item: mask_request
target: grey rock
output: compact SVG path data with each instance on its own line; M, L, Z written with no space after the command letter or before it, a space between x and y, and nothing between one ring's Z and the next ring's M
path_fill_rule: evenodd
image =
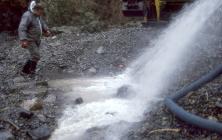
M100 47L96 50L97 55L98 54L101 54L105 53L104 47L102 46Z
M91 75L95 75L97 72L96 68L92 67L89 69L88 68L88 73Z
M2 124L0 124L0 130L4 129L4 125Z
M49 43L50 46L61 46L63 43L57 40L57 41Z
M52 36L52 39L56 39L58 37L56 36Z
M132 97L135 93L135 92L130 85L124 85L118 89L117 92L116 96L120 98L127 98Z
M116 112L106 112L106 116L107 115L115 116L116 114Z
M15 139L11 132L10 132L6 130L0 130L0 140L15 140Z
M29 90L22 90L21 93L25 95L34 95L38 94L38 91L34 90L27 89Z
M56 102L56 96L52 94L51 94L47 96L45 100L44 98L44 102L48 103L53 104Z
M20 106L25 109L27 110L31 110L30 109L33 105L33 103L34 105L37 99L35 98L31 100L24 100L22 104Z
M47 118L43 115L42 114L38 114L37 116L40 121L42 122L46 122Z
M70 34L74 32L78 32L79 29L77 27L69 26L62 26L60 27L53 27L52 30L53 30L65 33Z
M48 87L49 83L48 85L48 81L39 81L35 84L38 86L41 86Z
M102 140L106 139L105 137L105 133L108 127L109 126L104 126L102 127L94 127L87 129L82 138L84 140Z
M24 82L25 80L25 78L21 76L19 77L17 77L13 79L14 84L15 83Z
M169 121L167 117L163 117L162 120L161 125L166 126L169 122Z
M123 58L122 56L121 61L125 63L126 61L127 63L127 60L124 56Z
M209 116L208 118L209 120L218 121L218 119L217 118L213 116Z
M222 102L221 101L217 101L215 105L216 107L221 108L222 108Z
M81 63L81 57L79 57L76 59L77 63Z
M84 102L82 98L80 97L75 100L75 104L82 104Z
M71 74L76 72L73 70L67 70L67 73Z
M46 125L42 126L38 128L32 130L27 133L31 136L31 138L34 140L46 140L50 137L51 133L51 130L47 127L49 126L44 126Z
M43 95L47 94L48 90L48 88L44 86L39 86L32 88L28 88L21 90L21 93L25 95Z
M38 94L42 95L46 95L48 91L48 88L44 86L37 86L36 91L37 89Z
M10 87L10 89L22 89L31 87L33 84L32 82L21 82L17 83L13 83Z
M30 111L34 111L43 109L43 101L37 98L32 98L34 99L28 100L23 101L23 104L22 102L21 107L25 109Z

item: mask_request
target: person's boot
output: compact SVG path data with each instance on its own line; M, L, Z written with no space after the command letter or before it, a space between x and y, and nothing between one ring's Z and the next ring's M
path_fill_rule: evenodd
M24 66L21 73L23 75L27 75L31 74L31 69L32 61L30 60L28 60Z
M32 61L31 64L30 70L30 74L35 74L37 63L36 61Z

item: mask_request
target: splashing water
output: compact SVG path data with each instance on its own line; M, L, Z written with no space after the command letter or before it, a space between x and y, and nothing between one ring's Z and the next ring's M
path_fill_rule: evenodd
M176 71L177 72L180 67L184 67L183 62L187 60L187 54L191 53L194 49L191 44L194 40L198 32L203 29L207 20L222 4L222 0L199 0L186 8L176 19L157 39L152 42L152 48L147 50L141 57L128 68L124 74L114 77L109 77L94 79L80 79L68 80L69 86L73 87L68 94L68 99L73 98L78 95L84 98L85 102L84 104L77 106L68 105L65 110L62 117L58 121L59 126L52 135L51 140L80 140L84 139L85 132L90 129L97 127L97 128L117 124L105 131L101 130L104 134L100 137L96 136L92 136L87 139L94 140L104 139L109 140L119 140L123 132L127 129L128 125L120 125L126 123L119 123L122 122L126 122L131 123L139 121L143 118L144 111L152 108L151 103L156 102L162 98L158 97L162 94L164 90L168 89L172 83L177 79L172 77ZM117 90L120 86L126 84L131 85L136 92L136 97L123 99L115 96ZM52 84L54 87L67 85L65 81L61 82L62 81L56 81Z

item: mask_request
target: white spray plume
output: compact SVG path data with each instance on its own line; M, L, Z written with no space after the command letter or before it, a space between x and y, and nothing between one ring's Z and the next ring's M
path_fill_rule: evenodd
M140 84L137 84L141 94L137 94L139 99L156 97L169 87L170 84L177 79L172 77L176 71L183 67L184 61L189 60L189 54L195 51L192 44L195 39L198 32L202 29L206 22L210 17L221 5L222 1L218 0L199 0L185 9L180 15L178 15L176 20L165 30L163 32L157 39L152 42L153 46L151 49L149 49L129 68L128 73L133 74L132 80L130 81Z

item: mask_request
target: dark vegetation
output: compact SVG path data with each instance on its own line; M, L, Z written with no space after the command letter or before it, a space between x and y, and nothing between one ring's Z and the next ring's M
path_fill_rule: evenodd
M0 32L4 30L12 30L16 29L20 20L20 18L23 12L26 10L28 1L24 0L1 0L0 3L0 20L1 18L0 27Z
M111 24L115 24L119 23L124 22L122 15L120 11L120 0L107 0L103 1L99 0L42 0L46 8L45 12L46 18L48 22L51 26L76 25L80 26L83 25L87 25L94 28L102 28L106 27L107 23ZM17 29L22 13L27 9L28 4L30 0L0 0L0 18L3 22L0 22L0 31L7 30L13 30Z

